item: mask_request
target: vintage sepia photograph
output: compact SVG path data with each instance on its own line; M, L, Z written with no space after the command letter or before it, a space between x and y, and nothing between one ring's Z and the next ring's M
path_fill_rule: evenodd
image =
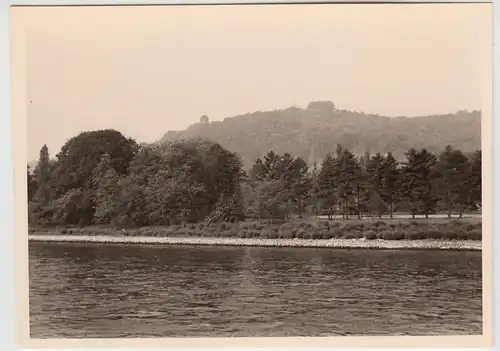
M26 290L30 339L187 338L394 336L484 336L485 297L483 244L491 242L489 203L484 200L484 157L488 157L484 135L491 107L486 66L491 65L491 4L335 4L241 5L89 6L18 8L13 17L24 36L16 50L23 50L22 105L26 134L19 142L23 200L18 235L26 249Z

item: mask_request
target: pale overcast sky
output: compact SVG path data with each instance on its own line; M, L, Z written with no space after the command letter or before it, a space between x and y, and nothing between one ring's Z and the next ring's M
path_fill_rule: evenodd
M84 130L113 128L140 141L151 142L160 139L167 130L186 128L204 114L215 120L243 113L296 106L305 107L311 100L332 100L338 107L391 116L412 116L444 113L481 108L481 81L480 66L489 42L485 38L491 19L490 4L449 4L445 5L348 5L101 7L36 8L23 10L27 23L27 76L28 114L28 160L37 159L40 147L46 143L54 156L66 140Z

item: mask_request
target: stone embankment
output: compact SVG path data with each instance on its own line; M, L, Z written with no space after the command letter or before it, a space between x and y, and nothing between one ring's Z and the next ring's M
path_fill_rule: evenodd
M79 235L65 235L59 234L55 235L36 234L28 236L30 241L53 242L95 243L136 244L188 245L231 246L279 247L300 247L323 248L341 248L382 249L430 249L453 250L482 250L482 241L466 241L424 240L385 240L347 239L316 239L312 240L304 239L271 239L249 238L228 238L206 237L156 237L134 236L115 236L99 235L95 236Z

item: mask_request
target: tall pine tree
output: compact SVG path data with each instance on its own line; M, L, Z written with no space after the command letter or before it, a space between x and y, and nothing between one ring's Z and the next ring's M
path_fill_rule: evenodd
M388 153L384 160L382 174L382 185L381 196L385 204L387 205L391 220L393 217L394 209L396 204L399 202L401 195L400 186L401 188L401 173L399 168L399 164L392 154L393 153Z
M467 204L469 196L468 192L468 188L470 188L467 183L470 179L468 174L470 167L468 158L459 150L457 150L450 146L447 146L439 155L438 161L436 165L439 177L436 183L438 188L439 196L443 204L449 218L454 210L458 211L461 217L464 210Z
M403 173L404 173L403 194L409 202L413 219L418 212L422 212L427 217L435 208L437 200L433 184L437 174L435 166L436 162L436 157L425 149L418 151L414 149L410 149L406 154L407 160L404 164Z

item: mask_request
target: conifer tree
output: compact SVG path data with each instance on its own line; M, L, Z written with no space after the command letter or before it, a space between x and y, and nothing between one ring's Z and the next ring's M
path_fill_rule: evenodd
M435 167L436 161L436 157L425 149L418 151L414 149L410 149L406 154L407 160L404 164L403 172L404 174L403 193L410 203L412 216L414 219L417 212L423 212L426 218L435 208L437 201L433 187L433 183L436 178L437 174Z
M437 185L440 199L444 204L449 219L453 211L457 209L461 217L464 209L468 201L468 188L471 187L467 184L470 180L469 171L471 166L467 157L459 150L454 149L452 146L448 146L440 154L436 165L438 173Z

